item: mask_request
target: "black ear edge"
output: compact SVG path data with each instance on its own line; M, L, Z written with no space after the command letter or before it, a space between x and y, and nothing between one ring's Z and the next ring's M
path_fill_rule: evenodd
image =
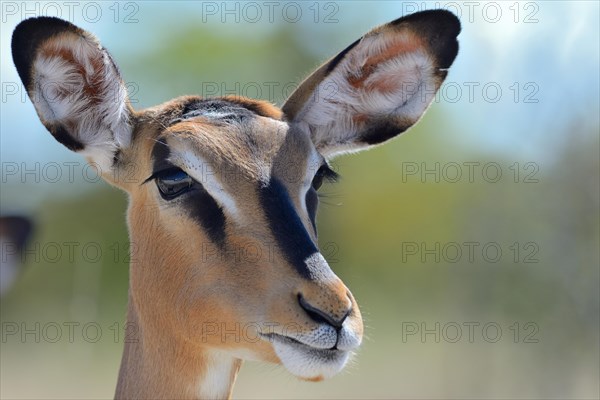
M362 37L361 37L348 46L343 50L336 55L327 63L325 73L328 74L341 62L347 53L351 50L361 41Z
M448 30L448 34L449 34L455 37L461 32L461 26L460 21L456 15L449 11L444 9L432 9L428 10L425 10L412 13L394 20L389 23L391 25L398 25L405 22L410 23L433 25L433 29L440 30Z
M385 142L403 133L411 127L414 123L413 121L409 121L399 117L380 117L378 118L373 118L366 129L360 132L357 138L357 142L369 146L377 145Z
M13 61L23 85L29 91L31 87L31 65L35 58L35 53L41 44L50 38L58 34L66 32L71 32L78 35L83 35L84 31L76 26L67 21L53 17L35 17L23 21L19 23L13 32L11 46Z
M461 31L461 26L460 21L454 14L449 11L441 9L434 9L414 13L399 18L388 23L391 26L400 26L410 24L411 29L427 38L429 47L439 64L438 67L444 69L449 68L458 53L458 42L455 40ZM362 36L332 58L326 65L325 73L328 74L341 62L347 53L361 41Z
M398 27L405 25L415 32L418 36L426 39L429 50L436 60L438 68L445 69L449 68L452 64L458 53L459 45L456 39L461 31L461 23L457 16L451 12L443 9L434 9L419 12L402 17L390 22L390 25Z
M80 151L85 149L85 145L79 140L68 132L62 124L58 123L49 123L43 122L47 129L58 142L62 144L70 150L75 152Z

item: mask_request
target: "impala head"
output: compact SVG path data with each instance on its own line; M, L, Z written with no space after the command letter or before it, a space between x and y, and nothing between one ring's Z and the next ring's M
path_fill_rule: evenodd
M97 164L106 180L129 193L128 222L133 249L130 279L130 298L142 330L176 338L203 348L225 352L242 359L255 359L281 363L296 376L314 381L334 375L345 365L350 353L360 345L364 328L356 300L319 251L315 221L319 187L324 179L336 177L327 161L341 153L361 150L394 138L416 122L433 99L457 53L458 20L446 11L431 11L411 15L372 30L315 71L279 109L266 102L235 97L208 99L186 96L146 110L134 111L129 105L124 84L112 58L92 35L60 19L40 18L23 21L14 32L12 48L15 65L43 124L58 141Z

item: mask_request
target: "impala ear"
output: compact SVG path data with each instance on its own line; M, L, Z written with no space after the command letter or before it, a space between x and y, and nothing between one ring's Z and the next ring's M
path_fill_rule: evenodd
M118 150L129 145L132 132L130 121L132 111L128 101L125 87L118 70L109 54L91 34L65 21L50 17L40 17L25 20L16 27L12 37L12 53L15 66L42 123L58 141L71 150L82 153L105 170L111 167Z
M349 151L357 151L390 139L405 131L419 119L434 98L458 52L457 36L460 32L460 22L452 13L442 10L430 10L409 15L374 29L352 44L319 68L303 82L284 104L283 111L290 123L308 131L317 149L326 157Z

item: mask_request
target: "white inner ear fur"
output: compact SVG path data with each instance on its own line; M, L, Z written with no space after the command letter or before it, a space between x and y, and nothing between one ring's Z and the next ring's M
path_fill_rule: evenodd
M129 146L131 137L126 89L108 54L91 38L77 36L73 34L64 34L43 45L33 63L33 85L31 97L43 122L54 123L61 123L73 137L85 146L82 154L89 157L105 171L110 169L116 149ZM72 54L72 60L65 59L60 53Z
M418 44L419 39L411 33L397 34L388 34L381 33L367 36L349 52L333 71L320 83L310 99L296 118L305 129L310 127L315 144L321 153L327 157L335 153L347 152L363 148L365 144L355 144L354 140L362 127L360 117L392 116L405 118L410 121L416 122L433 99L438 86L434 63L424 47ZM368 61L386 52L392 47L404 48L408 49L386 58L376 64L375 70L363 80L360 80L362 69ZM352 86L351 80L359 78L360 84Z

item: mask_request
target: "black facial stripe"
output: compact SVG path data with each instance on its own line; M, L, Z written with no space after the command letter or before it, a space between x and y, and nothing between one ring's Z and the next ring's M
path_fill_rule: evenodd
M225 230L225 216L221 208L210 194L199 184L199 189L184 195L182 205L190 214L194 220L198 221L209 237L211 241L221 247L224 247L226 235Z
M181 197L181 206L188 211L189 215L195 220L199 222L200 226L206 231L211 241L223 248L225 241L225 216L222 209L208 192L204 188L201 184L196 182L192 190ZM153 173L175 166L167 161L171 151L163 138L157 142L152 151L153 165ZM178 201L177 199L172 201Z
M306 204L307 211L313 227L315 235L317 231L316 224L316 214L319 201L318 200L318 196L317 192L314 188L310 187L306 194L305 200Z
M276 178L271 178L268 185L259 189L259 198L269 226L278 246L283 253L286 259L297 271L301 276L309 280L315 278L305 263L306 258L319 250L316 247L305 228L284 185Z

